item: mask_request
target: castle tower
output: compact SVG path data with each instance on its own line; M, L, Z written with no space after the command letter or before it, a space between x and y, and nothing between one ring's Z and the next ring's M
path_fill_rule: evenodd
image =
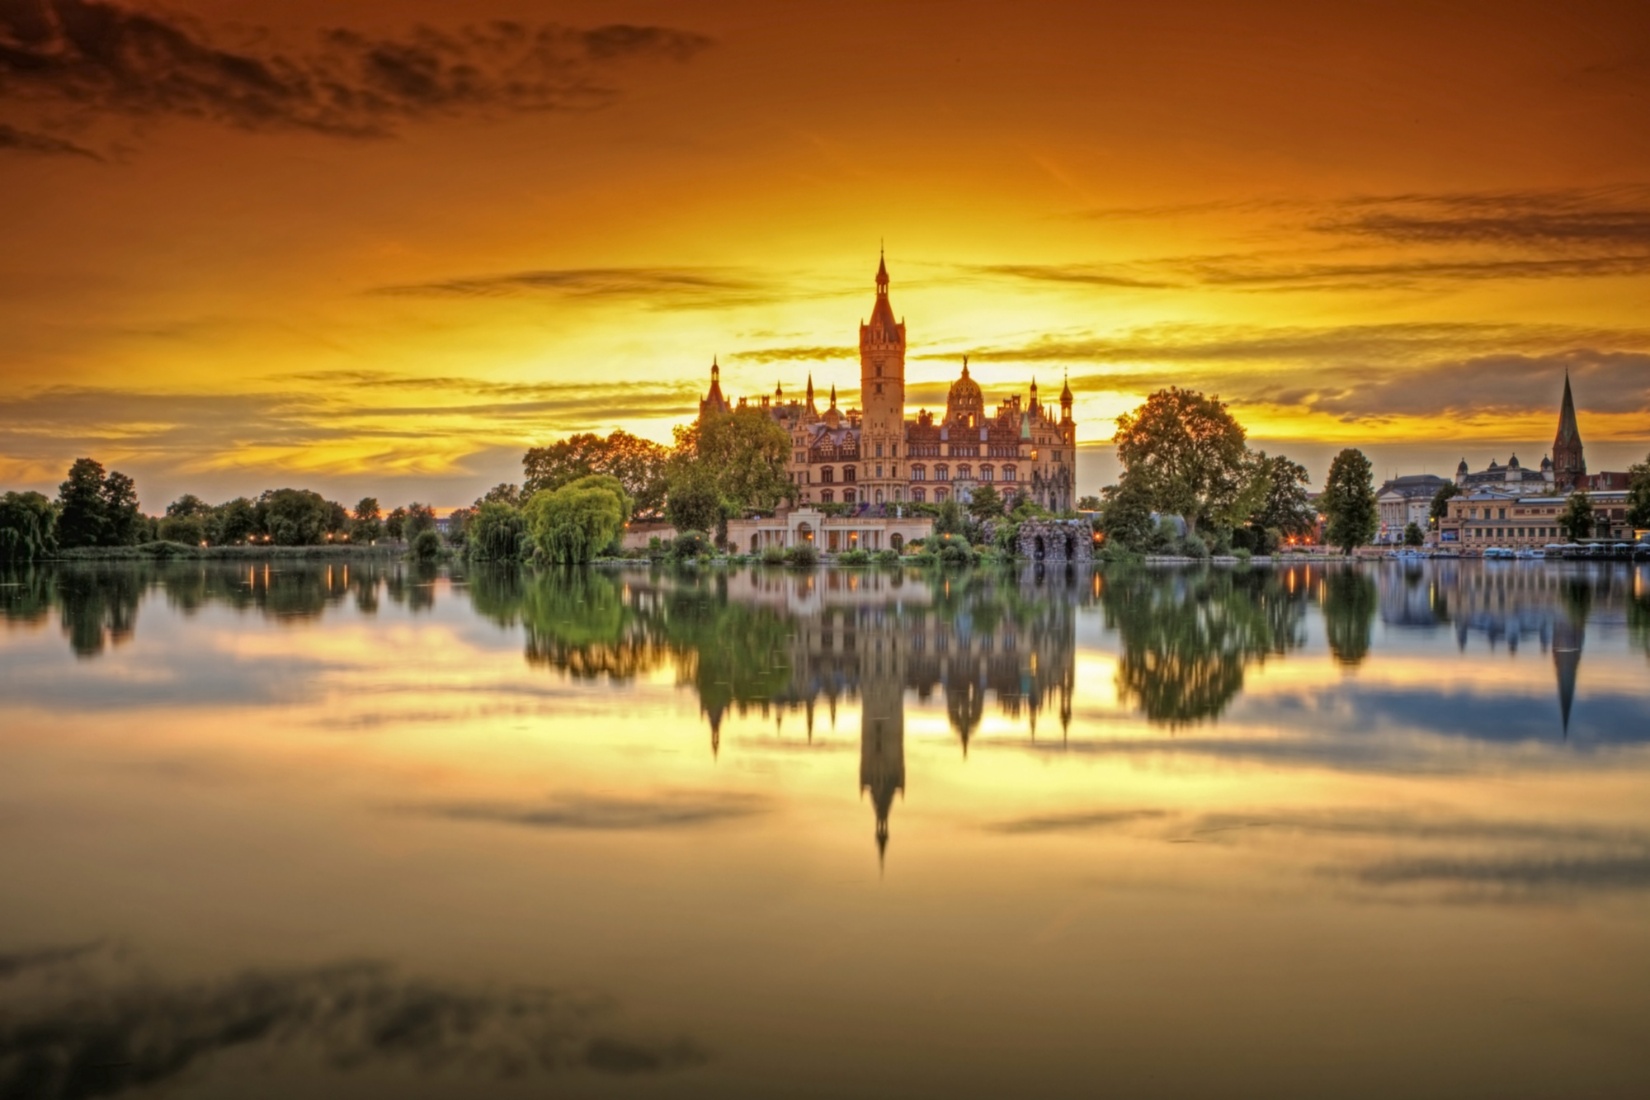
M1566 372L1560 419L1552 451L1552 458L1554 469L1555 491L1566 494L1573 491L1581 485L1587 474L1582 441L1579 432L1569 376Z
M880 259L876 279L876 296L870 321L860 326L861 390L861 499L871 503L891 504L905 500L904 456L900 454L904 436L906 330L903 322L897 322L889 301L889 278L884 259Z
M724 395L720 385L720 373L718 360L714 357L711 372L711 383L706 395L700 402L700 419L709 415L725 414L731 411L731 407Z

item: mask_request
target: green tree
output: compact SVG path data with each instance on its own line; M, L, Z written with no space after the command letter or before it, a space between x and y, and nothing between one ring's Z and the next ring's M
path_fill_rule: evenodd
M1430 525L1435 528L1448 514L1448 502L1460 493L1460 489L1454 482L1448 482L1435 493L1430 506L1429 517Z
M312 545L322 543L330 513L329 503L317 493L307 490L286 488L267 491L260 496L257 507L259 525L276 545L291 546Z
M406 508L398 507L389 513L385 521L385 529L391 539L402 540L405 534L405 525L408 513Z
M66 479L59 487L57 533L59 544L66 549L104 545L108 530L107 511L103 490L105 469L92 458L80 458L73 463Z
M1320 505L1328 520L1325 535L1326 541L1349 556L1356 547L1369 543L1378 529L1378 509L1372 477L1372 467L1366 456L1356 448L1342 449L1331 463Z
M1078 511L1087 512L1097 512L1101 510L1102 506L1102 502L1099 495L1089 494L1079 497L1076 507Z
M714 474L707 466L694 462L684 462L676 466L669 481L665 510L666 519L680 532L717 530L723 528L727 517Z
M500 501L485 501L478 506L469 533L470 555L479 560L503 562L516 560L521 556L527 529L526 521L519 509Z
M199 497L193 494L184 494L166 506L165 517L198 517L203 519L213 511L212 507Z
M1286 536L1300 536L1309 533L1316 526L1316 513L1308 494L1309 475L1305 467L1283 455L1269 456L1263 450L1253 457L1253 477L1266 479L1264 493L1259 495L1258 504L1248 518L1250 526L1261 531L1274 529Z
M37 492L7 492L0 500L0 562L25 562L53 556L57 549L54 509L49 499Z
M350 536L352 541L370 543L375 541L383 532L382 510L376 497L364 497L358 503L354 511L353 522L350 527Z
M513 483L499 483L475 501L475 506L479 509L484 503L500 503L519 509L524 502L521 488Z
M1575 492L1570 495L1564 513L1559 517L1558 526L1567 539L1574 541L1589 538L1593 535L1595 526L1595 511L1590 498L1585 492Z
M1374 581L1356 569L1336 567L1324 579L1322 603L1326 637L1331 654L1338 663L1350 666L1358 665L1366 657L1370 647L1373 621L1378 609L1378 594Z
M973 490L967 506L968 513L975 520L981 522L992 519L1002 518L1004 514L1004 504L1001 496L992 484L983 484Z
M1646 461L1630 467L1626 517L1629 524L1637 529L1650 528L1650 456L1647 456Z
M1189 533L1195 533L1198 523L1229 527L1252 508L1253 471L1245 444L1245 432L1217 398L1173 387L1152 394L1143 406L1117 419L1116 450L1124 469L1124 480L1132 479L1151 502L1153 510L1183 517Z
M166 515L160 521L158 535L161 540L193 546L208 541L206 523L202 517L190 512L177 515Z
M409 542L415 541L423 531L435 529L436 518L432 507L415 501L406 508L402 525L402 536Z
M1404 530L1403 541L1406 546L1417 547L1424 545L1425 539L1425 534L1417 523L1409 522Z
M622 486L613 478L597 476L581 479L557 489L536 492L523 510L537 561L559 564L584 564L605 551L616 541L624 526L628 505Z
M1103 491L1104 502L1100 518L1100 529L1109 543L1134 551L1144 551L1154 532L1151 501L1141 479L1125 479L1118 484L1106 487Z
M134 480L118 471L112 471L105 477L102 488L105 520L104 544L115 546L133 545L146 540L148 527L139 509L139 503Z
M646 518L656 518L663 513L667 491L669 450L661 445L618 430L604 438L591 433L580 433L548 445L528 450L523 459L525 481L521 493L529 497L544 489L554 489L591 475L605 475L617 479L632 502L634 514ZM500 485L491 492L515 487Z
M795 499L796 489L785 470L790 452L789 433L759 408L741 408L727 414L709 416L685 429L678 429L676 450L671 464L697 463L712 472L726 517L754 512L771 512L784 502Z
M213 512L207 524L207 538L215 545L231 545L244 542L251 537L258 527L257 511L254 502L244 497L239 497L218 506Z

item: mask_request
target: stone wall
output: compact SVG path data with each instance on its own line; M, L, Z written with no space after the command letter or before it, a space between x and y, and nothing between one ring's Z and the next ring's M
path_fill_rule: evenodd
M1055 564L1091 564L1093 559L1092 528L1090 521L1080 520L1028 520L1019 525L1017 555L1029 562Z

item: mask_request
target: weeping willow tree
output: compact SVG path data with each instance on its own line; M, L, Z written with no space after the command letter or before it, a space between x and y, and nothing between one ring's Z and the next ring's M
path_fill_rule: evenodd
M521 556L527 533L527 522L521 510L507 503L490 501L480 504L468 532L469 552L477 560L498 562L515 561Z
M554 490L542 490L533 496L523 510L532 544L532 556L538 563L583 564L615 547L628 516L630 499L617 479L603 474L580 479Z
M27 562L53 556L57 549L54 512L50 500L36 492L7 492L0 500L0 562Z

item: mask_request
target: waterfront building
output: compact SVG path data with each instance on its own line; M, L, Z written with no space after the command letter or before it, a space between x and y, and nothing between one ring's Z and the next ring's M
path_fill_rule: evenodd
M1569 495L1522 497L1507 493L1484 490L1451 498L1446 516L1439 523L1438 542L1441 546L1480 551L1488 547L1530 549L1568 541L1558 526L1568 507ZM1635 533L1626 518L1628 503L1626 490L1588 492L1593 505L1596 526L1594 540L1630 541Z
M759 407L790 432L792 445L787 471L803 505L852 505L861 515L896 512L906 503L966 502L980 486L993 485L1006 499L1022 495L1053 512L1070 511L1075 503L1076 437L1072 392L1067 381L1055 407L1041 399L1035 378L1026 395L1008 395L992 410L964 358L959 376L950 388L943 414L920 409L914 417L905 417L907 329L892 309L886 260L878 262L872 314L859 328L860 409L842 409L833 384L826 409L820 410L810 374L803 399L786 401L782 385L753 403L744 398L731 405L721 389L719 365L713 361L711 386L700 406L700 416L725 412L732 408Z
M1380 527L1376 540L1376 544L1397 544L1402 542L1407 525L1413 523L1424 532L1428 529L1432 502L1437 493L1450 482L1437 474L1404 475L1387 481L1376 493Z

